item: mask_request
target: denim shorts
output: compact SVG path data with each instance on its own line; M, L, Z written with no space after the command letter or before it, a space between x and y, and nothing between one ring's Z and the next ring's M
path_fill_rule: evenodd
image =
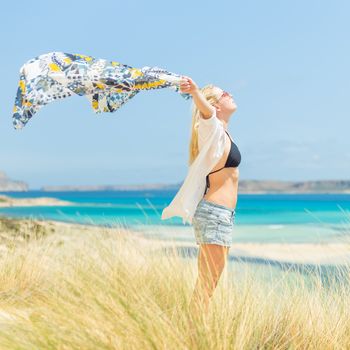
M213 202L207 201L206 199L202 198L197 207L192 220L195 237L197 245L207 243L216 244L226 246L231 246L233 242L233 227L235 215L235 210Z

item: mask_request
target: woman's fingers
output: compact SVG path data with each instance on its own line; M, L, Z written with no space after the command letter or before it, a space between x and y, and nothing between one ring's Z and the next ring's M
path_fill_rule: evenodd
M188 82L192 80L188 77L186 76L180 76L182 77L182 81L184 82Z
M180 88L182 92L192 92L190 91L194 88L195 84L191 78L187 76L181 76Z
M186 89L190 87L190 84L188 82L184 82L180 84L180 87L184 89Z

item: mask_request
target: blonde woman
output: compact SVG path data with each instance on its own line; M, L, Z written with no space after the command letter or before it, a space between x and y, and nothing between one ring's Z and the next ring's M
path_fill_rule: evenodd
M229 249L232 244L233 225L237 200L238 182L239 173L238 166L241 160L241 156L238 147L233 141L227 130L231 116L236 111L237 106L231 94L211 84L199 89L196 83L189 77L184 76L180 85L181 92L191 94L193 99L192 114L192 126L189 150L189 162L190 170L182 186L171 204L163 210L162 219L175 215L183 217L193 224L196 242L199 246L198 261L198 276L191 300L190 309L191 314L203 311L207 315L209 301L213 294L226 263Z

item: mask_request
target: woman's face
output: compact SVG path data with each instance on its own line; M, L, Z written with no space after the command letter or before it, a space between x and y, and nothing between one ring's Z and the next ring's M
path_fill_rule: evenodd
M224 90L218 87L214 87L213 90L214 94L217 96L218 102L215 104L220 107L221 113L226 114L231 114L236 111L237 107L237 105L234 100L231 94L229 93L224 94Z

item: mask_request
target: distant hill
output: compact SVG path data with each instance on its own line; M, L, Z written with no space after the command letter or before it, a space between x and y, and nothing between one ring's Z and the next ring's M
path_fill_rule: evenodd
M289 181L245 180L241 180L239 183L239 193L249 193L253 194L264 193L350 193L350 180L330 180L308 181L295 182ZM156 184L122 185L88 186L46 186L41 188L41 190L50 192L51 191L104 191L123 190L127 191L134 190L178 190L182 183L176 184Z
M111 191L116 190L120 191L125 190L125 191L138 190L175 190L179 188L181 184L162 184L156 183L154 184L146 184L124 185L105 185L75 186L43 186L40 190L49 192L54 191Z
M256 180L255 180L240 180L239 185L239 194L280 193L350 193L350 180L327 180L301 181L297 182L293 181ZM102 185L80 186L69 185L65 186L43 186L40 190L45 192L68 191L111 191L116 190L120 191L161 190L170 190L177 191L183 182L175 184L164 184L160 183L127 185ZM4 192L9 191L29 191L28 184L23 181L19 181L8 178L5 172L0 171L0 191Z
M9 179L5 173L5 172L0 171L0 191L28 191L28 185L25 183L26 182Z
M242 180L239 184L239 193L350 193L350 180L329 180L307 181L294 182L292 181L274 181L252 180Z

